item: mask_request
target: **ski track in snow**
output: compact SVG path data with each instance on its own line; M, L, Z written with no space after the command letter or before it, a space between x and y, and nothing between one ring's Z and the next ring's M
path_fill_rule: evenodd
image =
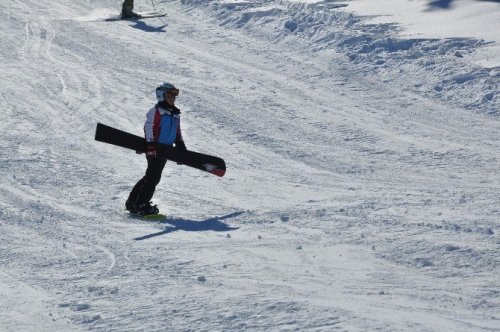
M425 40L399 40L395 24L368 24L345 10L346 1L322 1L308 4L284 1L163 1L157 7L168 12L166 19L135 22L103 22L117 2L98 1L94 8L69 0L59 2L15 0L0 4L2 48L0 103L2 114L0 209L0 330L190 331L194 330L401 331L499 331L499 177L498 68L481 68L468 63L465 56L487 42L473 39ZM183 132L189 148L224 157L229 170L223 179L168 163L154 199L169 216L165 221L148 223L121 214L126 195L145 170L144 158L92 140L97 121L140 135L145 112L151 106L154 86L167 79L181 88L178 104L183 111ZM136 10L150 9L143 3Z

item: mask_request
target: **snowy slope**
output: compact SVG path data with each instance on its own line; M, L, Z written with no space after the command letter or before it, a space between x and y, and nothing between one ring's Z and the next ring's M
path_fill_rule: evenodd
M409 38L429 38L433 39L456 38L469 38L480 39L486 42L486 46L476 50L467 56L473 62L489 68L500 66L500 19L499 1L493 0L481 0L477 1L459 0L408 1L402 6L400 0L368 1L362 1L353 0L347 8L359 14L371 16L369 22L378 23L400 23L402 27L400 35Z
M401 38L402 26L356 16L347 1L155 1L157 9L168 11L167 18L133 22L105 22L121 4L117 1L11 1L1 3L0 104L3 114L0 173L0 331L97 331L278 330L317 331L348 330L485 331L500 330L499 232L500 202L499 69L476 61L491 42L480 37ZM93 141L97 121L140 135L145 112L153 103L153 88L166 79L182 89L177 105L183 110L183 131L188 148L224 157L228 170L223 179L168 162L154 200L169 216L166 221L150 223L130 218L122 211L127 194L145 170L145 158L120 148ZM152 10L150 2L140 2L137 10Z

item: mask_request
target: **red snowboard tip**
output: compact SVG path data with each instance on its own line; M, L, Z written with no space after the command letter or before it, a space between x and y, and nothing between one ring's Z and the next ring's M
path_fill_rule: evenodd
M225 174L225 170L219 169L215 169L211 171L210 172L210 173L220 177L223 177Z

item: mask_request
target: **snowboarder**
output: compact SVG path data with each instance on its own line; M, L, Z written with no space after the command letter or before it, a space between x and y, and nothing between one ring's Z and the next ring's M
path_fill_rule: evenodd
M134 0L125 0L122 5L122 9L121 16L122 19L133 19L140 18L141 16L133 11L134 5Z
M132 190L126 202L126 208L130 213L142 215L157 214L159 210L156 205L152 206L150 201L154 193L156 187L160 180L162 172L167 160L156 157L156 142L172 146L175 144L175 148L181 151L186 151L186 147L182 137L180 122L180 111L175 105L175 101L180 91L171 83L162 83L156 89L156 96L158 103L150 109L146 116L144 128L146 142L147 146L146 150L147 168L146 172L143 178L139 180Z

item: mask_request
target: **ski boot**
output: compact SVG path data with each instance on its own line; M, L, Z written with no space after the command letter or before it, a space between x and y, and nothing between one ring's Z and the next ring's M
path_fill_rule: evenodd
M129 6L123 6L122 9L121 15L121 19L138 19L142 16L132 11L133 7Z

